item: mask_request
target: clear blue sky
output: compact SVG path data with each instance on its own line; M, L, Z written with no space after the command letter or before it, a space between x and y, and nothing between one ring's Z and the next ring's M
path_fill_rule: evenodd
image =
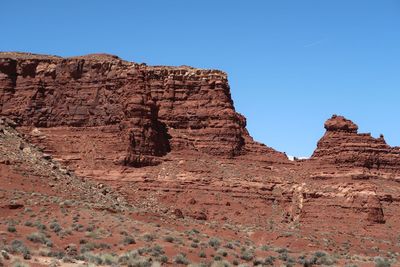
M13 0L0 2L0 51L26 51L67 56L98 52L110 53L135 62L145 62L152 65L191 65L196 67L222 69L228 73L236 109L247 117L249 131L255 139L290 155L309 156L324 132L323 122L335 113L344 115L358 123L362 132L370 132L376 137L382 132L390 145L400 145L400 0L348 0L314 1L260 0L256 1L214 0L191 1L187 0L106 1L94 0L23 1Z

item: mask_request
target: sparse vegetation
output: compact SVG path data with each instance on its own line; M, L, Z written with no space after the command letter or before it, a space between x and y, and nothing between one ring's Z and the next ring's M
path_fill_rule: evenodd
M375 266L376 267L390 267L391 265L391 264L387 258L377 257L374 258Z
M28 267L30 266L26 264L17 260L18 261L16 261L12 263L12 267Z
M174 242L174 237L170 236L166 236L164 239L164 241L172 243Z
M208 243L210 246L216 249L219 248L220 244L220 240L216 238L211 238Z
M62 230L62 228L57 221L54 221L50 223L49 227L53 232L58 233Z
M123 244L125 245L136 244L135 239L131 236L125 236L123 239Z
M254 251L245 249L244 250L243 249L240 257L242 260L249 261L253 260L254 256Z
M147 242L150 242L154 240L155 238L156 237L152 234L147 233L143 235L143 240Z
M24 200L24 193L16 190L4 193L7 201L15 200L23 204L24 210L20 208L12 213L17 215L1 219L0 226L3 234L0 243L0 265L13 266L13 259L24 259L33 264L43 257L52 257L45 262L51 266L69 263L82 264L86 266L108 265L113 266L160 266L160 264L214 267L227 266L326 266L364 264L386 267L398 264L398 240L394 243L387 239L365 238L366 244L374 244L368 249L380 257L370 258L360 252L360 256L352 255L354 243L351 239L360 237L358 232L351 233L349 238L338 241L332 236L333 231L343 231L338 227L330 232L325 229L323 233L304 234L301 228L294 228L297 224L289 222L288 227L282 227L278 202L274 217L274 235L289 239L296 238L303 243L306 239L311 245L304 254L275 246L274 238L265 240L263 235L256 243L249 233L255 233L259 230L258 226L232 223L229 217L221 223L218 219L229 215L231 211L215 216L212 210L207 212L213 220L193 220L189 215L179 222L170 221L170 208L165 209L165 214L152 214L141 221L141 207L124 207L124 212L118 213L118 205L111 205L107 201L92 203L96 196L89 192L89 200L82 198L81 192L70 191L63 181L71 182L66 177L62 177L62 185L66 187L61 196L50 196L45 192L29 192ZM311 247L333 251L331 255L325 251L308 252ZM268 229L268 217L262 217L263 229ZM385 227L391 231L395 231L395 224L389 222ZM88 182L90 192L96 192L96 186ZM238 213L238 223L245 214ZM47 181L57 186L57 180ZM190 228L194 225L203 232ZM197 262L190 265L190 258ZM46 171L43 176L47 180L46 174L52 174ZM77 199L65 201L66 197ZM178 255L168 258L166 251L170 255ZM258 244L261 239L266 245ZM35 187L41 184L32 182ZM22 238L19 240L12 240L12 238ZM218 196L224 201L224 196ZM85 187L80 183L78 187Z
M8 225L7 230L7 231L11 233L15 233L17 231L15 226L13 225Z
M44 233L40 232L35 232L30 234L27 237L28 240L32 242L37 243L45 244L49 247L53 246L51 240L48 239Z
M190 263L188 259L187 259L185 254L181 253L177 255L176 255L174 259L174 262L178 264L186 264L186 265Z

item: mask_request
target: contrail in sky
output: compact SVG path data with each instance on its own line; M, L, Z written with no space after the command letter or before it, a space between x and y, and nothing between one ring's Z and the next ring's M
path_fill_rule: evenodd
M303 46L306 47L310 47L321 44L321 43L325 42L327 38L323 38L323 39L318 40L305 45Z

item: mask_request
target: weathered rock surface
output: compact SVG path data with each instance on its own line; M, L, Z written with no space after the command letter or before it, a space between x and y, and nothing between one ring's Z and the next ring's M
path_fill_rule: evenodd
M347 256L351 249L357 254L376 255L370 248L375 247L400 253L397 236L392 233L400 224L399 149L388 146L382 137L376 139L367 134L358 134L358 125L340 116L334 116L325 123L326 132L311 160L301 160L288 163L285 156L264 145L254 142L246 130L244 117L235 112L229 91L226 74L213 70L200 70L187 67L151 67L128 62L110 55L92 55L65 59L57 57L26 54L4 53L0 55L0 113L17 122L7 121L7 126L1 127L5 120L0 120L0 171L6 190L0 190L1 209L10 211L10 199L15 190L42 192L107 204L107 210L120 206L126 207L125 202L147 213L144 218L169 218L174 223L208 225L223 232L231 226L235 234L231 239L238 239L238 232L255 239L258 244L278 244L291 249L308 249L330 251ZM23 139L21 132L42 150ZM132 166L155 165L144 168L126 168ZM85 181L97 180L99 185ZM68 169L59 163L67 163Z
M397 147L390 147L385 141L383 135L377 139L368 134L362 134L358 133L358 126L351 121L341 116L334 115L331 119L327 120L325 124L326 133L318 143L317 148L311 158L318 161L323 164L333 164L340 168L364 168L368 170L378 170L390 172L400 172L400 149Z
M246 155L268 161L286 161L286 156L258 143L254 142L247 132L245 118L234 110L226 73L216 70L202 70L184 66L174 67L149 66L125 61L110 55L98 54L69 58L21 53L0 53L0 114L15 120L25 133L31 133L33 127L42 132L40 142L48 152L66 161L82 165L94 164L107 166L111 162L134 166L152 165L159 162L159 158L171 151L193 150L212 155L231 157Z

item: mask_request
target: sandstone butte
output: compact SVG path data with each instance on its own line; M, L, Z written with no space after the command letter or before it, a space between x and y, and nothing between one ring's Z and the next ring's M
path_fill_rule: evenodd
M400 226L400 147L389 147L382 136L375 138L368 134L358 133L358 125L343 117L334 115L324 123L326 131L310 159L289 161L285 154L254 141L246 129L246 119L236 111L231 97L227 74L221 71L200 69L184 66L175 67L151 66L129 62L112 55L98 54L67 58L26 53L2 52L0 56L0 115L10 121L27 142L50 158L82 179L108 186L129 203L150 213L171 218L176 225L181 220L194 225L205 222L228 223L235 226L236 235L245 236L256 244L280 245L294 251L324 250L333 252L371 256L381 256L380 250L400 253L398 234L392 232ZM2 174L21 171L21 164L10 164L13 160L3 143ZM246 227L253 227L251 232L245 231Z

